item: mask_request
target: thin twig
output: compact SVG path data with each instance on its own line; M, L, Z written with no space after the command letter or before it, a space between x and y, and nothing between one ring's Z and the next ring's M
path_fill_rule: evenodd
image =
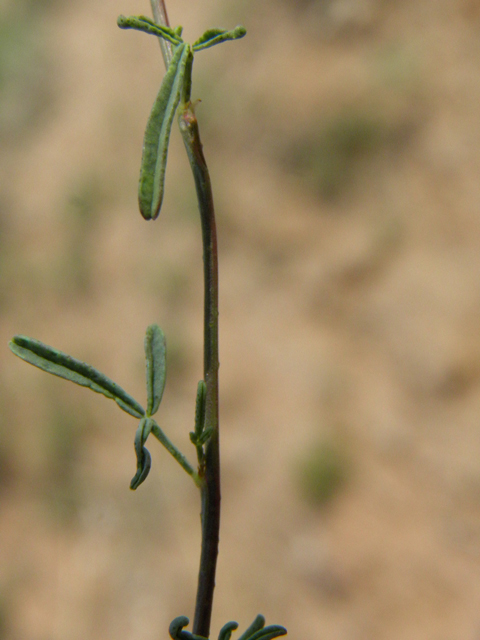
M164 0L150 0L154 21L163 26L170 26ZM168 67L173 56L173 49L171 43L162 38L159 38L159 42L166 69Z

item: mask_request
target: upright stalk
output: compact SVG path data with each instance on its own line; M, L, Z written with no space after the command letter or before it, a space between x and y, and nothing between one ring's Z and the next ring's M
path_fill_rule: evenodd
M198 470L202 480L201 491L201 552L193 630L194 634L207 638L210 634L210 629L219 541L221 492L220 487L219 420L218 376L219 360L218 337L218 258L216 228L212 189L208 170L203 153L198 124L190 98L191 76L185 82L179 118L179 124L194 178L201 219L203 247L204 277L204 379L206 386L205 430L212 429L212 434L206 446L203 468ZM155 21L164 26L170 26L164 0L150 0ZM171 44L164 39L160 38L162 53L167 69L173 53Z
M201 553L193 633L208 638L210 633L210 628L219 540L221 488L220 487L219 427L218 396L218 370L219 366L218 343L218 259L216 229L211 183L201 144L197 120L195 116L193 105L189 102L181 106L179 124L194 178L201 218L203 245L204 279L204 379L206 386L206 400L205 429L213 428L212 435L206 446L204 469L200 469L204 481L201 488L201 523L202 534Z
M164 0L150 0L151 2L152 13L154 17L155 22L164 26L168 27L170 26L165 3ZM162 38L159 38L159 42L165 65L167 69L173 56L173 52L171 43Z

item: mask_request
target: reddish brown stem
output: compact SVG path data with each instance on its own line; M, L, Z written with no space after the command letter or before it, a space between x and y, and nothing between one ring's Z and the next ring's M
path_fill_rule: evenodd
M204 484L201 490L201 505L202 541L200 565L193 633L208 638L212 611L219 538L221 496L220 491L219 423L218 382L219 355L218 342L218 261L216 229L212 191L209 174L203 153L196 117L191 103L186 103L181 110L179 120L180 127L194 177L201 218L203 245L204 278L204 378L206 385L206 406L205 429L213 428L212 435L206 446L204 478Z

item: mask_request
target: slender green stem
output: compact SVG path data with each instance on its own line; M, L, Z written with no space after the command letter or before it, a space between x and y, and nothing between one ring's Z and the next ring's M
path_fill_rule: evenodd
M218 551L220 519L220 467L219 444L218 387L219 356L218 351L218 261L216 229L211 183L200 140L198 125L192 104L188 102L181 105L179 119L180 128L194 177L201 218L203 245L204 278L204 380L206 385L205 418L205 429L212 429L212 434L206 446L203 484L201 490L201 507L202 543L193 634L209 638Z
M164 26L170 26L164 0L151 0L151 7L155 22ZM159 38L159 42L164 60L165 66L168 69L171 60L173 56L173 48L170 42L167 41L163 38Z
M193 479L196 485L200 487L202 486L202 482L198 474L190 464L186 458L170 440L156 422L151 418L153 424L151 431L152 435L158 440Z

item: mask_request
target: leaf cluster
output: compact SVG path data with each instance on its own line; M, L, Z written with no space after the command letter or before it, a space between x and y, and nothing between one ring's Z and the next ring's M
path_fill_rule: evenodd
M260 613L247 629L237 640L270 640L284 635L288 632L285 628L279 625L270 625L265 628L265 618ZM169 628L169 633L172 640L208 640L200 636L196 635L183 629L189 624L189 619L185 616L179 616L172 621ZM225 624L219 632L218 640L230 640L233 631L238 628L238 622L232 621Z
M151 455L144 445L151 432L193 479L197 485L201 484L199 476L182 453L175 447L152 417L158 411L163 396L166 380L166 340L163 332L158 325L152 325L147 328L144 344L145 349L146 371L147 410L142 405L111 379L92 366L39 341L25 336L17 335L10 341L9 346L13 353L25 361L51 374L83 386L114 400L121 409L140 420L135 437L134 446L137 459L137 471L130 484L130 488L135 491L146 478L151 468ZM198 459L204 455L203 447L207 439L203 437L196 443ZM196 415L196 422L203 423L204 419L203 415ZM201 435L202 429L196 425L195 432Z
M175 49L151 112L145 132L139 182L138 197L141 215L147 220L153 220L158 217L163 200L166 165L169 141L174 117L180 101L184 106L190 102L192 66L194 53L229 40L234 40L244 36L246 32L245 27L239 26L232 30L210 29L191 45L185 42L181 36L183 30L181 26L173 29L159 24L144 16L136 16L126 17L121 15L116 22L121 29L134 29L154 35L170 42Z

